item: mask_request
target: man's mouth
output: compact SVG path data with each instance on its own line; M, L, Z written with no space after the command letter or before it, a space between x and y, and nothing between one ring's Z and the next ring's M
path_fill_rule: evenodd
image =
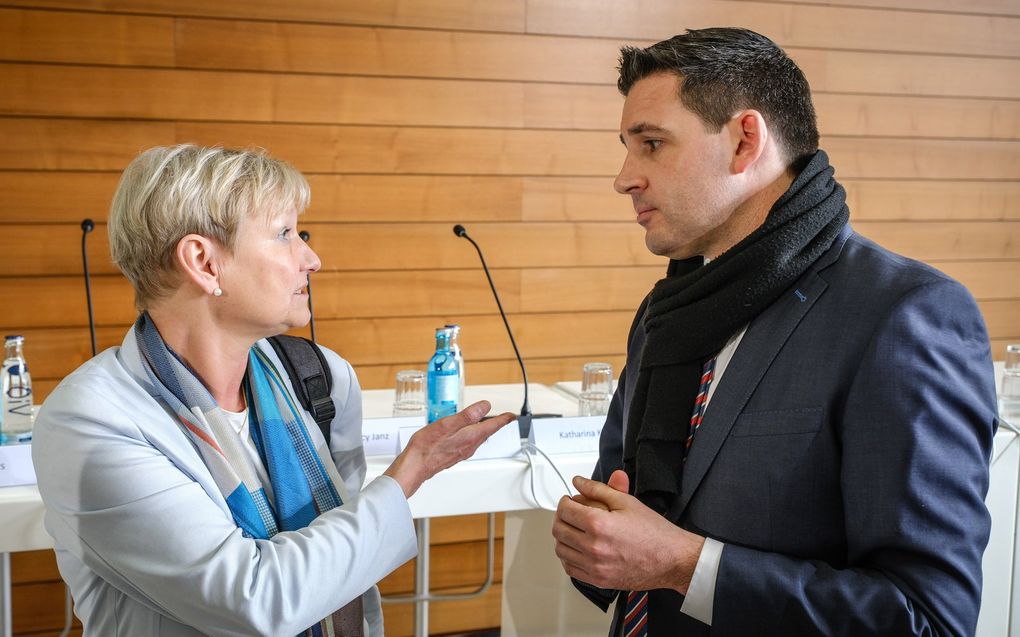
M657 209L653 207L640 207L635 209L636 211L636 219L639 224L642 224L647 221L651 214Z

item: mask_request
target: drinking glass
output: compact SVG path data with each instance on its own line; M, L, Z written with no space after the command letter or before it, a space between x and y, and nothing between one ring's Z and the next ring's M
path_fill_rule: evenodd
M579 400L579 415L584 416L590 416L607 415L613 391L612 386L612 367L609 363L597 362L590 362L583 365L582 385Z
M393 417L416 416L424 416L426 412L426 402L425 398L426 376L425 371L413 370L403 370L396 373L396 388Z
M1005 362L1005 367L1000 395L1000 402L999 407L1000 415L1012 424L1020 424L1020 344L1008 344Z

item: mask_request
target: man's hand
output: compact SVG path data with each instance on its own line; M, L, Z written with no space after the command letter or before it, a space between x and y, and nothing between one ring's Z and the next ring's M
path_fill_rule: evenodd
M558 506L552 531L556 544L555 551L568 575L602 588L622 590L648 590L668 587L685 595L705 539L679 528L628 494L629 480L625 472L616 470L610 477L608 485L576 476L572 482L580 495L562 498Z
M469 406L456 414L435 421L415 433L404 450L387 469L383 474L393 478L400 484L406 497L410 498L425 481L441 471L471 456L481 444L500 428L516 418L512 413L506 413L484 420L480 420L489 412L490 404L486 401L480 401Z

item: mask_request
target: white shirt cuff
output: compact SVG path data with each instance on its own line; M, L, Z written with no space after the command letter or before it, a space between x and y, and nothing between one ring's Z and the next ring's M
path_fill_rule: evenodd
M716 584L724 544L711 538L706 537L684 601L680 611L710 626L711 626Z

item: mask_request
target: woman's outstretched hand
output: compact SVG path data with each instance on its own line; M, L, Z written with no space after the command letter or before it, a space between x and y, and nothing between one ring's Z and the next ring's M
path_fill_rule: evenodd
M480 445L500 428L516 419L513 413L505 413L483 420L490 408L488 401L479 401L467 407L456 414L437 420L418 431L412 436L404 450L387 469L383 474L393 478L400 484L406 497L411 497L424 482L441 471L471 456Z

